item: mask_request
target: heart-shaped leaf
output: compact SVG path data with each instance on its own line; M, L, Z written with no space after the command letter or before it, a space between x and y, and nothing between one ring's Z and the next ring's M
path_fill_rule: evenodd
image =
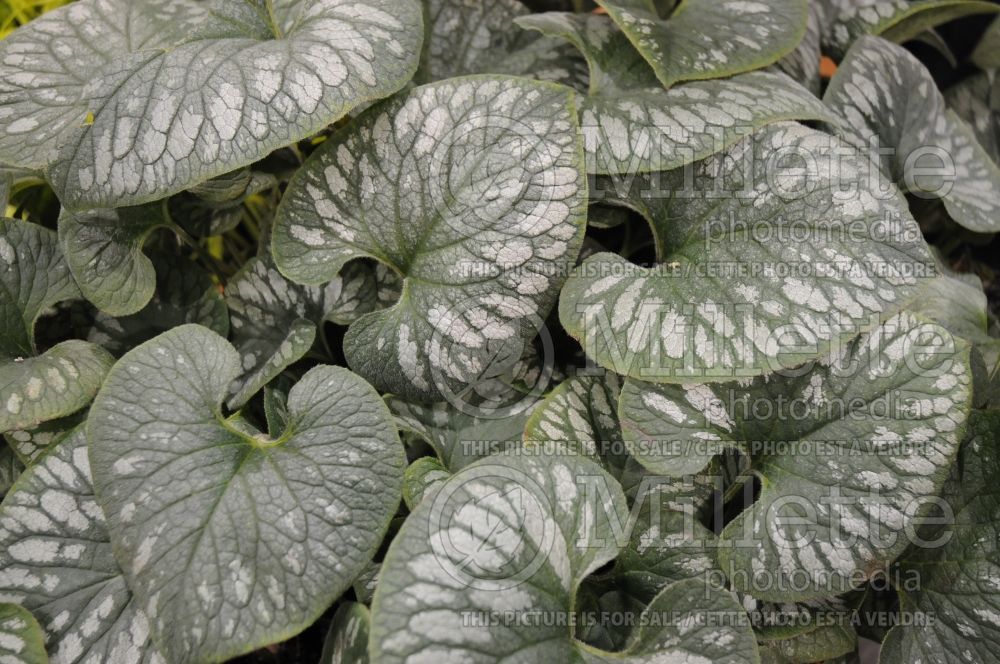
M608 193L648 218L657 244L658 266L643 269L616 254L604 253L587 258L571 275L560 296L560 322L597 363L617 373L656 382L699 382L764 374L822 356L839 335L852 336L873 325L872 317L888 316L933 272L933 262L903 197L892 188L880 193L868 177L873 167L863 155L845 154L845 144L830 136L798 125L777 124L767 127L722 154L685 169L633 179L629 191Z
M1000 638L1000 538L996 518L1000 505L997 479L1000 468L1000 413L974 413L970 426L970 435L943 495L950 509L929 522L920 533L921 541L896 562L900 571L919 574L919 588L900 589L901 611L908 615L924 615L933 617L928 623L896 626L888 632L880 657L882 664L902 664L923 661L932 653L934 662L942 664L963 664L993 661L996 657L996 644Z
M176 253L156 252L149 261L156 280L154 295L143 309L131 316L115 317L103 312L97 312L88 340L119 356L138 345L176 326L187 324L200 324L224 336L229 333L229 315L222 295L210 276L193 261Z
M152 262L142 251L147 239L156 229L170 226L171 222L165 211L164 202L139 207L74 212L64 209L59 218L59 241L71 271L84 296L99 309L112 316L126 316L137 313L149 303L156 289L156 273Z
M837 60L841 59L858 39L865 35L878 35L897 43L903 43L938 25L969 15L993 13L1000 11L995 3L977 0L884 0L876 2L859 2L855 0L824 0L828 8L824 30L823 45L826 53Z
M665 91L622 32L605 16L547 13L518 19L518 24L570 41L586 56L590 69L590 91L581 104L581 123L584 131L588 172L602 174L614 173L633 174L673 169L709 156L724 149L753 131L769 123L797 119L823 120L831 116L815 96L783 74L756 72L721 81L697 81Z
M896 557L908 545L907 536L917 518L930 507L920 500L939 491L955 458L971 394L968 346L939 327L903 313L838 350L809 371L758 378L748 384L658 385L628 380L622 392L620 411L624 437L634 457L653 472L674 476L696 473L725 448L735 448L747 455L763 487L758 500L723 529L718 560L736 588L767 601L796 601L845 593Z
M391 309L365 315L350 326L343 345L349 366L382 390L428 401L440 400L481 380L501 355L517 362L525 345L534 338L580 248L586 213L586 187L578 125L570 90L554 85L504 77L471 77L423 86L376 107L322 145L293 178L279 208L274 231L273 255L280 270L294 281L316 284L332 279L347 261L361 257L376 258L403 276L403 295Z
M150 0L84 0L47 14L14 33L0 45L0 90L7 99L0 112L5 127L0 140L0 161L35 168L51 162L49 174L63 204L70 208L112 207L150 202L259 160L273 150L315 133L362 103L398 91L416 70L422 40L420 7L415 0L293 0L277 3L174 1L168 5Z
M0 661L11 664L48 664L49 660L44 647L44 635L36 619L25 608L12 604L0 604Z
M324 643L320 664L368 664L368 645L370 626L370 612L364 604L350 602L342 605L335 613Z
M823 101L840 116L839 128L845 139L861 151L880 149L878 157L886 174L903 189L925 198L941 198L950 215L960 224L976 232L1000 232L1000 205L995 192L1000 189L1000 168L977 141L973 132L956 114L945 107L945 101L928 70L905 49L878 37L864 37L856 42L828 86Z
M387 409L371 387L345 369L323 366L312 369L288 393L288 427L276 441L253 429L243 418L222 418L221 404L240 369L240 356L223 338L200 326L179 326L126 354L112 370L90 412L88 435L97 497L108 518L112 540L132 590L149 617L153 634L168 660L177 663L226 659L287 638L312 623L345 589L371 559L400 500L404 455Z
M314 345L324 322L328 320L340 324L349 324L364 314L383 307L378 292L390 277L376 274L376 269L360 261L349 263L330 281L322 286L302 286L288 281L274 266L269 256L251 259L229 283L226 290L226 301L232 317L233 342L240 354L243 371L234 383L228 405L232 408L238 408L286 368L306 355Z
M624 653L601 652L577 640L570 622L580 581L615 556L619 548L614 533L626 519L625 498L616 482L596 464L580 456L498 456L479 461L450 478L430 497L419 503L389 548L372 608L371 655L374 661L387 664L408 661L416 655L429 659L488 662L615 662L697 661L695 657L726 664L756 662L756 648L750 628L737 620L743 612L731 594L698 579L668 586L648 607L639 633Z
M415 78L418 83L427 83L470 74L508 74L565 84L580 89L586 89L587 75L586 64L573 49L557 40L543 37L515 26L515 19L529 14L529 9L517 0L494 0L490 2L475 2L468 0L422 0L426 8L427 34L421 66Z
M54 662L114 662L118 664L150 664L163 661L150 643L148 620L131 593L113 553L104 514L94 498L85 436L81 427L50 450L25 471L0 508L0 596L23 605L37 615L44 629Z
M0 219L0 354L0 432L32 428L45 421L68 415L82 408L93 398L114 358L98 346L77 340L65 341L49 349L43 355L36 355L35 324L39 316L55 304L80 297L80 292L73 280L54 233L37 225L14 220Z
M687 0L666 19L661 19L650 3L643 0L597 0L651 66L663 86L669 88L681 81L721 78L757 69L772 64L793 50L805 34L808 13L806 0Z

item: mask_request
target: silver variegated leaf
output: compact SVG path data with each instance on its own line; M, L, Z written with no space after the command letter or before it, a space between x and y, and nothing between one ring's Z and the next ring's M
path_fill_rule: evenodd
M920 61L903 48L878 37L864 37L856 42L828 86L823 101L840 116L839 128L844 138L860 151L868 151L880 162L886 174L904 190L924 198L940 198L956 222L975 232L1000 232L1000 201L995 194L1000 187L1000 168L979 143L972 129L952 111L948 110L932 76Z
M129 584L150 620L151 631L168 661L180 663L226 659L286 638L309 626L345 590L373 556L398 505L404 460L401 445L387 409L371 387L345 369L320 365L307 373L288 393L288 426L277 440L256 430L243 417L222 418L221 405L240 368L240 356L224 339L204 328L189 325L175 328L126 354L110 373L91 410L87 430L97 498L108 519L111 538Z
M821 44L821 34L825 19L825 12L822 0L817 0L809 3L806 34L793 51L776 63L773 67L783 72L807 89L817 97L821 96L822 82L820 76Z
M587 65L572 48L555 39L545 38L517 26L516 19L529 14L529 9L517 0L493 0L487 3L476 0L422 0L426 9L427 35L421 66L415 78L419 84L472 74L507 74L566 84L578 89L585 89L587 82Z
M44 647L44 638L42 630L37 621L31 613L19 605L5 603L0 605L0 660L6 664L48 664L49 660Z
M897 43L902 43L918 36L933 27L964 16L995 13L1000 10L995 3L976 0L821 0L826 7L826 21L824 25L823 44L826 53L837 60L842 59L856 40L866 35L877 35Z
M87 410L81 410L68 416L44 422L38 426L30 429L19 429L5 433L4 437L16 456L25 465L30 465L48 449L60 441L80 425L86 418Z
M1000 638L1000 537L996 517L1000 504L997 478L1000 474L1000 416L994 412L974 413L970 423L970 433L943 496L950 509L929 522L919 533L920 541L897 560L896 569L919 574L919 587L899 591L902 613L929 616L929 621L893 627L886 637L879 660L883 664L904 664L921 661L943 664L969 664L996 660L996 644Z
M349 602L341 605L336 612L327 634L319 664L368 664L368 645L370 626L370 612L363 603Z
M792 51L805 34L808 13L806 0L689 0L683 3L666 19L662 19L651 3L640 0L597 0L651 66L663 86L669 88L681 81L721 78L771 65Z
M725 448L737 449L747 456L763 487L759 499L722 530L719 561L735 588L767 601L796 601L833 596L848 591L894 559L909 545L907 535L929 506L921 501L939 491L955 458L970 405L972 385L968 345L939 326L903 313L838 349L810 370L758 378L748 383L722 383L711 385L658 385L627 380L620 403L623 433L633 455L653 472L676 476L697 472Z
M322 145L291 181L275 220L273 251L277 268L294 281L317 284L331 279L351 258L375 258L403 277L403 294L392 308L363 316L351 325L343 342L348 364L381 390L432 402L466 389L494 369L498 355L519 361L528 342L536 336L581 245L586 216L586 189L582 150L571 91L560 86L507 77L467 77L420 87L373 109Z
M628 517L625 498L616 482L595 463L579 456L541 456L501 455L479 461L449 479L412 512L389 548L373 603L370 653L374 661L389 664L421 658L428 660L524 663L545 662L606 663L624 661L639 664L667 661L705 661L721 664L756 662L756 646L750 628L737 620L743 611L730 593L696 579L673 584L656 596L642 617L643 625L625 653L603 652L578 640L571 622L576 592L586 576L614 558L620 547L615 534ZM527 615L547 615L546 621L517 622Z
M518 19L519 24L568 41L581 50L590 65L590 90L579 106L589 172L600 174L616 173L631 174L674 169L719 152L764 125L784 120L827 120L831 114L813 94L781 73L753 72L725 80L692 82L664 91L653 72L611 20L603 16L548 13Z
M0 432L32 428L43 422L68 415L84 407L93 398L114 358L98 346L78 340L62 341L39 355L35 344L35 325L39 316L60 302L80 298L80 292L60 251L55 233L37 225L16 220L0 219L0 367Z
M348 263L332 280L321 286L302 286L289 281L275 268L269 255L251 259L229 283L226 290L226 301L232 317L233 342L241 356L242 372L234 383L228 404L232 408L238 408L290 365L304 357L316 344L324 321L347 325L367 313L382 308L377 291L390 277L385 274L378 275L374 267L360 261Z
M164 662L149 639L149 622L130 591L113 551L104 514L95 499L85 436L81 427L28 467L0 507L0 598L18 603L35 613L45 631L47 644L54 663L67 664L113 662L117 664L151 664Z
M408 466L404 474L403 490L403 498L408 508L412 511L429 492L433 492L442 482L452 475L444 466L439 459L432 457L421 457Z
M605 189L591 195L623 204L643 214L650 223L656 243L657 266L642 268L613 253L591 256L573 271L560 295L560 321L593 361L617 373L655 382L699 382L759 375L821 357L842 334L851 337L895 312L933 272L933 261L903 197L894 187L879 191L869 176L875 168L864 155L851 154L839 139L798 125L782 124L769 126L717 156L684 169L654 175L599 182ZM809 158L775 158L795 154Z
M0 140L0 160L22 166L49 166L49 176L63 203L68 208L116 207L153 201L257 161L271 151L315 133L360 104L396 92L411 78L418 64L422 36L420 7L415 0L296 0L264 4L180 0L166 4L149 0L84 0L50 13L15 32L0 45L0 115L4 128Z
M948 107L967 123L974 133L978 142L986 151L995 163L1000 163L1000 77L995 69L973 75L947 90L945 94Z

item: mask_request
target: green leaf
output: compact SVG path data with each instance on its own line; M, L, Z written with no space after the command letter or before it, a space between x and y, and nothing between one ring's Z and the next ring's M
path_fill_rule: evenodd
M978 66L983 69L991 69L1000 67L1000 18L996 18L992 22L971 56L971 60Z
M558 40L541 37L533 32L520 29L515 23L515 19L529 14L529 10L517 0L493 0L489 2L471 2L467 0L422 0L425 8L426 38L421 66L415 78L417 83L426 83L473 74L508 74L565 84L580 89L586 89L587 74L586 65L573 49Z
M59 219L59 241L75 280L86 298L105 313L114 316L125 316L137 313L148 304L156 289L156 274L152 263L142 250L147 238L158 228L168 227L170 223L162 202L145 206L115 210L95 210L75 213L64 208Z
M349 366L382 390L425 401L438 401L480 380L500 354L518 361L525 345L534 338L580 248L586 217L586 187L578 124L568 88L507 77L468 77L417 88L370 111L322 145L292 179L275 220L273 252L278 269L294 281L316 284L333 278L347 261L361 257L376 258L403 277L403 295L391 309L365 315L350 325L343 344Z
M325 320L345 325L374 310L382 308L377 292L387 280L387 275L378 275L373 267L360 261L348 263L332 280L321 286L302 286L288 281L274 266L270 256L251 259L229 283L226 290L226 302L232 317L233 342L240 354L243 371L234 383L228 404L230 408L238 408L286 368L303 357L315 346Z
M942 664L962 664L993 661L996 657L996 644L1000 639L1000 538L996 516L1000 507L997 478L1000 471L1000 413L974 413L970 426L970 433L943 496L952 511L929 523L921 533L922 544L911 548L896 564L896 569L919 574L919 588L899 589L902 614L928 616L933 619L923 624L895 626L887 635L880 658L881 664L902 664L924 660Z
M823 101L840 116L839 129L845 140L864 153L881 147L878 157L886 174L903 189L923 198L941 198L949 214L961 225L976 232L1000 232L1000 205L995 194L1000 187L1000 169L978 142L971 128L945 106L945 101L928 70L912 55L901 47L876 37L863 37L856 42L828 86Z
M24 468L24 466L10 445L3 442L0 446L0 500L5 495L17 479Z
M893 189L879 193L868 175L872 168L864 155L845 154L845 145L835 138L799 125L771 125L728 151L689 168L633 179L623 194L614 180L603 181L608 202L616 200L646 216L656 240L658 266L642 268L613 253L592 255L572 272L560 296L559 319L592 360L617 373L656 382L700 382L765 374L822 356L840 335L851 337L901 307L933 270L933 262L904 198ZM774 155L810 155L804 166L799 158L783 162Z
M753 474L759 478L763 489L757 501L724 528L718 560L736 589L768 601L797 601L842 594L894 559L908 544L906 534L927 505L916 500L938 493L955 458L972 396L968 346L940 327L904 313L837 350L809 370L754 379L750 382L707 385L657 385L628 380L619 406L624 438L635 458L653 472L674 476L696 473L725 448L737 449L749 457Z
M948 107L967 123L974 133L977 141L989 155L995 163L1000 163L1000 79L994 71L989 71L970 76L948 90L945 94Z
M606 9L609 15L652 67L663 87L669 88L679 82L720 78L754 70L774 63L793 50L805 34L808 13L806 0L769 0L765 2L736 0L687 0L667 19L663 19L643 0L598 0L598 4Z
M821 45L821 34L825 16L822 0L818 0L809 3L806 34L793 51L777 62L773 67L783 72L799 83L817 97L821 96L822 83L820 75Z
M576 639L570 623L576 592L583 578L614 558L619 548L613 532L627 519L626 499L615 481L594 463L580 456L500 456L484 459L453 476L412 512L388 550L373 604L370 653L374 661L391 664L419 655L428 659L487 662L615 662L696 661L696 655L721 664L757 662L756 648L750 628L737 620L743 612L731 594L696 579L672 585L655 598L643 618L645 623L626 653L602 653ZM546 616L545 621L517 622L531 616Z
M240 356L224 339L204 328L189 325L176 328L127 353L110 373L90 412L88 436L97 497L109 521L111 538L129 584L150 619L152 634L168 660L175 663L226 659L287 638L311 624L344 591L372 557L399 502L404 459L401 445L386 408L372 388L346 369L322 366L310 370L289 392L289 424L279 440L255 431L241 418L223 419L221 404L240 369Z
M849 0L827 0L828 10L823 43L826 54L840 61L857 40L866 35L879 35L898 44L916 37L928 29L964 16L999 12L1000 8L995 3L973 0L894 0L866 3Z
M398 91L416 71L422 38L420 9L415 0L356 0L347 4L334 0L295 0L268 4L266 16L248 3L178 1L165 5L151 0L84 0L49 13L13 33L0 46L0 90L7 100L0 110L5 129L0 139L0 161L33 168L48 164L50 178L64 206L74 209L135 205L156 200L257 161L275 149L311 135L363 103Z
M750 609L752 621L756 619L763 626L755 630L762 652L762 661L777 664L810 664L835 658L856 651L859 637L851 624L853 603L845 598L837 598L792 604L768 604L745 597L744 604L753 603L755 608Z
M243 203L252 196L274 189L278 184L277 178L271 174L242 169L235 172L209 180L169 199L167 204L170 216L190 234L196 237L218 236L236 228L243 220L245 212Z
M156 282L153 297L143 309L133 315L116 317L103 312L97 312L88 341L98 344L118 356L161 333L180 325L192 323L202 325L224 336L229 333L229 316L224 299L209 274L196 263L185 257L161 251L153 254L150 263Z
M442 482L452 475L437 458L429 457L421 457L408 466L404 474L403 491L404 502L411 511L420 503L424 496L436 489Z
M34 337L36 321L41 314L60 302L78 298L80 294L58 246L55 233L34 224L3 218L0 222L0 374L0 432L32 428L45 421L68 415L84 407L93 397L113 360L107 352L95 345L76 340L64 341L38 356Z
M447 403L423 404L388 395L385 400L396 421L398 428L415 434L427 442L434 450L445 469L455 472L484 457L512 449L520 448L525 427L532 411L533 403L519 405L507 411L480 414L459 411Z
M569 41L583 51L590 67L590 92L580 105L589 173L642 173L673 169L709 156L733 144L754 130L773 122L796 119L820 120L830 118L829 112L813 94L781 73L756 72L721 81L697 81L665 91L622 32L605 16L548 13L518 19L519 24Z
M27 468L0 507L0 597L21 604L38 616L55 662L99 661L120 664L149 664L162 661L149 639L149 621L134 599L113 553L105 517L94 496L86 439L81 427Z
M36 619L26 610L18 605L10 604L0 604L0 661L11 664L48 664L49 660L44 648L43 633Z
M335 614L325 640L319 664L368 664L368 640L370 628L370 614L367 607L360 603L350 602L340 606Z

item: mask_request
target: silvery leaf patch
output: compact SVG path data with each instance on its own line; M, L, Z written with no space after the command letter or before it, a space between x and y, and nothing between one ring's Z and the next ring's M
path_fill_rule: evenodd
M334 616L325 640L319 664L368 664L368 640L370 628L370 612L363 603L349 602L341 605Z
M756 648L750 628L736 620L742 611L732 594L697 579L670 585L649 604L643 627L624 653L606 653L578 641L570 624L576 592L583 578L614 558L620 548L615 533L627 519L626 500L616 482L595 463L579 456L500 456L480 460L452 477L416 507L389 548L373 603L370 653L374 661L390 664L418 656L430 659L487 662L605 662L708 661L721 664L757 662ZM503 622L503 614L526 612L550 617L529 626Z
M837 60L841 59L858 39L866 35L877 35L897 43L905 42L936 26L961 17L976 14L988 14L1000 11L995 3L976 0L821 0L826 7L826 18L823 35L823 46L826 53Z
M559 319L592 360L617 373L655 382L702 382L764 374L822 356L838 336L853 336L896 311L933 272L933 262L903 197L892 186L880 192L869 177L874 167L864 155L845 154L845 144L832 136L797 125L777 124L764 129L721 154L690 167L666 173L602 181L604 200L626 205L648 218L656 243L657 265L643 268L616 254L604 253L589 257L572 272L560 296Z
M944 99L927 69L905 49L881 38L865 37L856 42L833 78L824 96L824 102L840 116L839 129L846 141L861 151L869 151L881 164L887 176L904 190L924 198L940 198L951 216L961 225L976 232L997 232L1000 228L1000 201L995 194L1000 187L1000 168L979 143L973 130L953 112L946 108Z
M749 382L706 385L658 385L627 380L619 405L624 437L634 457L654 472L674 476L696 473L724 449L736 448L749 457L752 471L763 485L759 499L722 530L718 561L736 589L768 601L794 601L833 596L850 590L904 551L916 519L930 508L922 499L938 492L958 451L972 389L968 345L940 327L903 313L838 349L810 370L758 378Z
M380 105L324 143L291 181L275 220L273 251L277 268L294 281L315 284L330 280L349 259L376 258L403 277L402 295L392 308L362 316L349 327L343 346L349 365L379 389L422 400L440 400L481 380L499 354L519 359L526 344L534 338L578 252L586 220L586 187L576 114L569 89L522 79L495 77L468 77L420 87Z
M568 41L581 50L590 66L590 92L581 102L581 122L590 173L641 173L673 169L719 152L764 125L784 120L824 120L832 117L814 95L786 76L778 73L754 72L724 80L695 81L667 90L663 89L649 65L642 59L622 32L605 16L547 13L518 19L519 24Z
M565 84L578 89L585 89L587 82L587 65L572 48L556 39L545 38L517 26L516 19L529 14L529 10L518 0L493 0L487 3L476 0L423 0L427 35L420 69L415 76L416 83L427 83L470 74L508 74Z
M6 441L18 459L25 465L30 465L49 448L60 441L86 420L87 410L81 410L65 417L46 421L33 428L13 430L4 434Z
M48 664L49 660L44 647L43 633L36 619L25 609L17 605L4 603L0 605L0 661L12 664Z
M231 408L238 408L286 368L306 355L318 342L325 320L346 326L366 313L382 308L378 292L392 277L361 261L350 262L328 282L320 286L304 286L290 282L275 268L269 255L251 259L227 285L226 300L232 320L233 342L241 356L241 373L234 383L228 403Z
M164 662L149 639L149 622L128 587L113 551L105 516L95 500L85 437L82 427L47 452L23 474L0 507L0 597L24 606L35 614L45 631L48 648L54 663L111 662L118 664L151 664Z
M420 7L415 0L293 0L263 4L182 0L165 5L147 0L83 0L38 19L0 44L0 118L5 121L0 143L0 161L33 168L48 164L48 174L64 205L70 208L116 207L153 201L250 164L278 148L315 133L363 103L398 91L416 71L422 39Z
M32 428L43 422L68 415L84 407L93 398L113 360L109 354L98 346L78 340L64 341L39 354L35 339L35 325L39 316L60 302L80 298L80 292L71 275L54 233L35 224L6 219L0 219L0 367L0 432Z
M97 499L108 518L111 539L129 585L148 617L154 638L168 660L177 663L226 659L289 637L312 623L347 587L372 558L399 503L404 454L387 409L372 388L346 369L322 366L310 370L289 392L287 428L277 440L256 430L242 417L225 418L220 407L240 369L240 355L222 338L202 326L179 326L127 353L111 371L91 410L87 431Z
M774 63L793 50L805 34L808 13L806 0L689 0L681 4L668 18L662 19L646 0L598 0L598 4L604 8L650 65L664 87L669 88L682 81L722 78L760 68Z
M943 495L950 512L936 511L937 520L930 520L919 533L920 542L905 553L896 563L898 569L915 571L920 577L919 589L900 590L901 611L911 615L932 615L934 620L924 625L899 625L890 630L883 645L880 663L901 664L922 660L951 664L967 664L992 661L996 656L996 644L1000 636L1000 537L995 516L1000 505L996 479L1000 470L1000 416L995 412L974 413L970 423L970 434Z
M224 336L229 334L230 322L226 304L219 289L207 272L189 258L165 251L157 251L149 258L156 285L152 299L138 312L129 316L115 317L101 311L96 314L88 339L118 356L146 341L176 326L187 324L200 324Z

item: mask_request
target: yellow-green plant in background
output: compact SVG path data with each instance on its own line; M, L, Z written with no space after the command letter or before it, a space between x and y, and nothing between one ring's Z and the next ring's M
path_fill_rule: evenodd
M17 27L26 23L46 12L69 3L73 0L0 0L0 38L4 38Z

